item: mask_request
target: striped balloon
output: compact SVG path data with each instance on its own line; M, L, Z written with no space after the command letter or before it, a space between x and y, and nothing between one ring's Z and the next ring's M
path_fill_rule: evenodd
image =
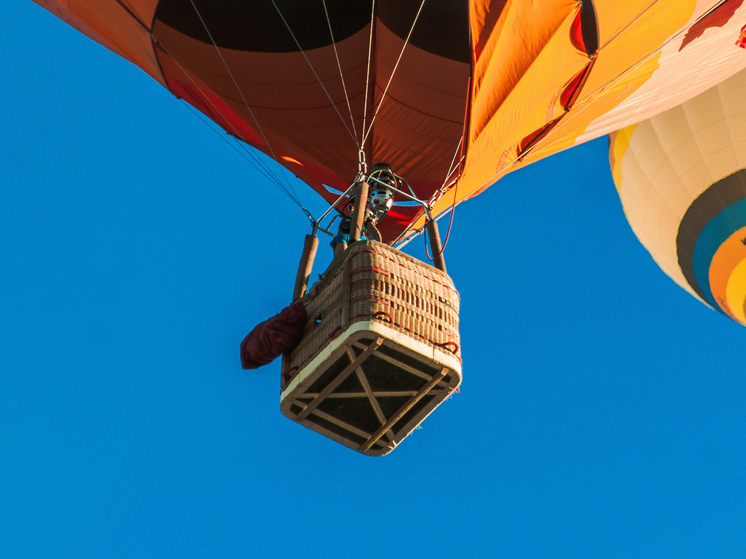
M662 269L680 285L711 307L746 325L746 102L746 71L740 73L681 105L631 127L620 130L610 136L610 157L613 175L624 209L632 229Z

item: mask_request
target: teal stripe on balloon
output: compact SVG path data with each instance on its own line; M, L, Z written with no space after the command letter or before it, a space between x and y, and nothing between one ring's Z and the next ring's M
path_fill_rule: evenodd
M705 225L695 243L694 256L692 261L696 280L705 297L716 309L721 310L712 294L709 282L709 271L711 262L718 249L731 235L739 229L746 226L746 199L742 199L726 207Z

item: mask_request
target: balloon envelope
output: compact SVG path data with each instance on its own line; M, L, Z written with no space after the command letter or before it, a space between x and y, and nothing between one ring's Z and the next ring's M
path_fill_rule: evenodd
M174 94L192 104L229 133L275 159L331 202L357 175L361 149L368 163L385 162L408 180L419 198L431 201L437 215L488 187L504 174L553 153L649 117L682 102L746 67L746 55L737 43L746 20L743 0L594 0L545 0L539 3L514 0L206 0L34 0L77 29L137 65ZM381 224L384 240L391 241L423 222L422 208L403 205L395 207Z

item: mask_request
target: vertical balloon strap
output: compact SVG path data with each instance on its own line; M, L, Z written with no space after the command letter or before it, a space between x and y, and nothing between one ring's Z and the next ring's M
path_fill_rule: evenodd
M315 235L306 235L305 238L303 250L296 277L292 300L295 301L305 295L311 274L318 246L318 237Z
M352 227L350 237L351 242L359 241L361 236L367 205L369 186L366 181L360 181L358 184L358 188L354 208L354 213L352 217Z
M464 118L461 141L458 149L459 153L459 160L458 171L453 183L454 195L445 242L441 244L437 223L430 213L431 205L426 208L428 219L426 223L426 227L429 238L431 250L433 257L427 256L433 263L435 267L447 273L443 256L443 252L448 242L452 228L455 209L457 202L458 185L462 172L462 165L465 159L464 152L467 139L467 130L469 111L469 101L471 89L471 77L468 78L467 85L467 100L465 106ZM427 255L427 242L425 242L425 249Z

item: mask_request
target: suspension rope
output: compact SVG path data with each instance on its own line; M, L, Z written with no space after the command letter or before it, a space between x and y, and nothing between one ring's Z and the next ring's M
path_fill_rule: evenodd
M631 26L635 23L647 12L655 5L660 1L658 0L653 0L650 4L641 11L631 20L614 34L611 36L603 46L599 46L599 52L605 48L615 40Z
M345 128L358 149L360 145L357 138L352 132L345 121L323 83L317 73L302 47L276 3L275 0L271 0L277 12L280 16L283 22L290 33L298 48L308 64L311 70L330 102L335 111L340 118Z
M368 136L372 130L375 120L379 112L385 98L390 85L397 70L402 57L411 37L412 33L420 15L425 2L425 0L422 0L419 8L405 41L387 84L377 108L371 120L371 123L366 133L365 129L362 143L365 144Z
M336 60L345 97L355 138L356 146L360 149L359 137L356 129L350 101L348 94L344 77L337 49L336 40L335 42L330 19L326 3L326 0L323 0L323 5L331 38Z
M458 186L461 175L461 169L465 156L464 152L465 144L464 140L466 135L469 104L468 97L467 98L464 115L464 121L462 131L462 135L453 157L451 164L453 168L449 172L441 189L443 189L453 173L458 169L458 174L452 183L454 190L454 195L450 213L449 224L445 239L438 255L433 254L431 261L433 261L441 256L447 247L451 232L455 213L455 208L458 201ZM429 259L427 243L427 231L423 237L425 237L426 254ZM458 167L453 166L457 152L459 155ZM470 79L466 89L470 90ZM445 194L445 189L442 193Z
M428 203L428 207L432 207L447 191L452 186L460 179L461 173L461 167L465 159L464 148L465 150L465 142L468 124L467 120L469 113L469 98L471 87L471 77L467 82L467 93L464 111L464 118L462 128L462 134L457 145L447 174L441 186L431 197ZM450 180L453 175L458 170L457 176L452 180ZM458 164L456 166L456 156L459 155ZM455 197L454 199L454 209L455 207Z
M251 152L245 144L238 139L241 135L232 123L207 95L186 70L162 43L159 43L160 46L194 85L204 98L228 124L233 131L236 144L242 149L244 153L238 152L281 191L298 205L301 209L305 210L296 193L292 188L289 191L282 183L273 171L253 153ZM233 148L238 151L236 147L221 136L221 138ZM196 113L202 121L207 122L197 113ZM210 129L214 131L214 127L210 126ZM187 104L191 111L191 105Z
M365 131L367 119L368 97L369 90L370 74L372 55L372 44L374 27L375 13L375 0L372 1L371 18L369 40L368 51L365 89L364 110L362 129L363 134ZM364 137L360 147L361 152L364 149L365 141Z
M248 162L254 166L257 170L269 180L278 186L278 189L292 201L299 205L304 212L307 211L287 190L282 187L277 178L267 173L246 156L246 154L240 150L222 134L210 124L210 121L206 118L197 110L184 100L181 98L181 102L211 130L222 140Z
M456 148L453 155L452 160L450 164L448 169L448 173L441 186L441 188L444 188L455 171L460 167L461 159L459 159L457 167L456 163L456 158L460 151L464 140L464 136L462 135Z
M258 130L269 150L274 160L280 165L279 161L253 111L249 105L244 95L235 78L208 28L195 3L194 0L190 0L204 28L215 48L222 62L233 82L240 96L243 101L256 125ZM283 171L282 175L289 189L293 190L284 172ZM281 167L284 171L284 167Z
M180 63L175 58L162 43L158 43L172 60L197 89L201 93L204 98L213 108L228 124L236 137L240 137L241 135L232 123L220 109L196 82ZM270 169L262 161L261 165L264 170L272 174L275 182L279 182L279 180ZM240 143L239 144L247 154L254 157L254 153L253 155L244 144Z

